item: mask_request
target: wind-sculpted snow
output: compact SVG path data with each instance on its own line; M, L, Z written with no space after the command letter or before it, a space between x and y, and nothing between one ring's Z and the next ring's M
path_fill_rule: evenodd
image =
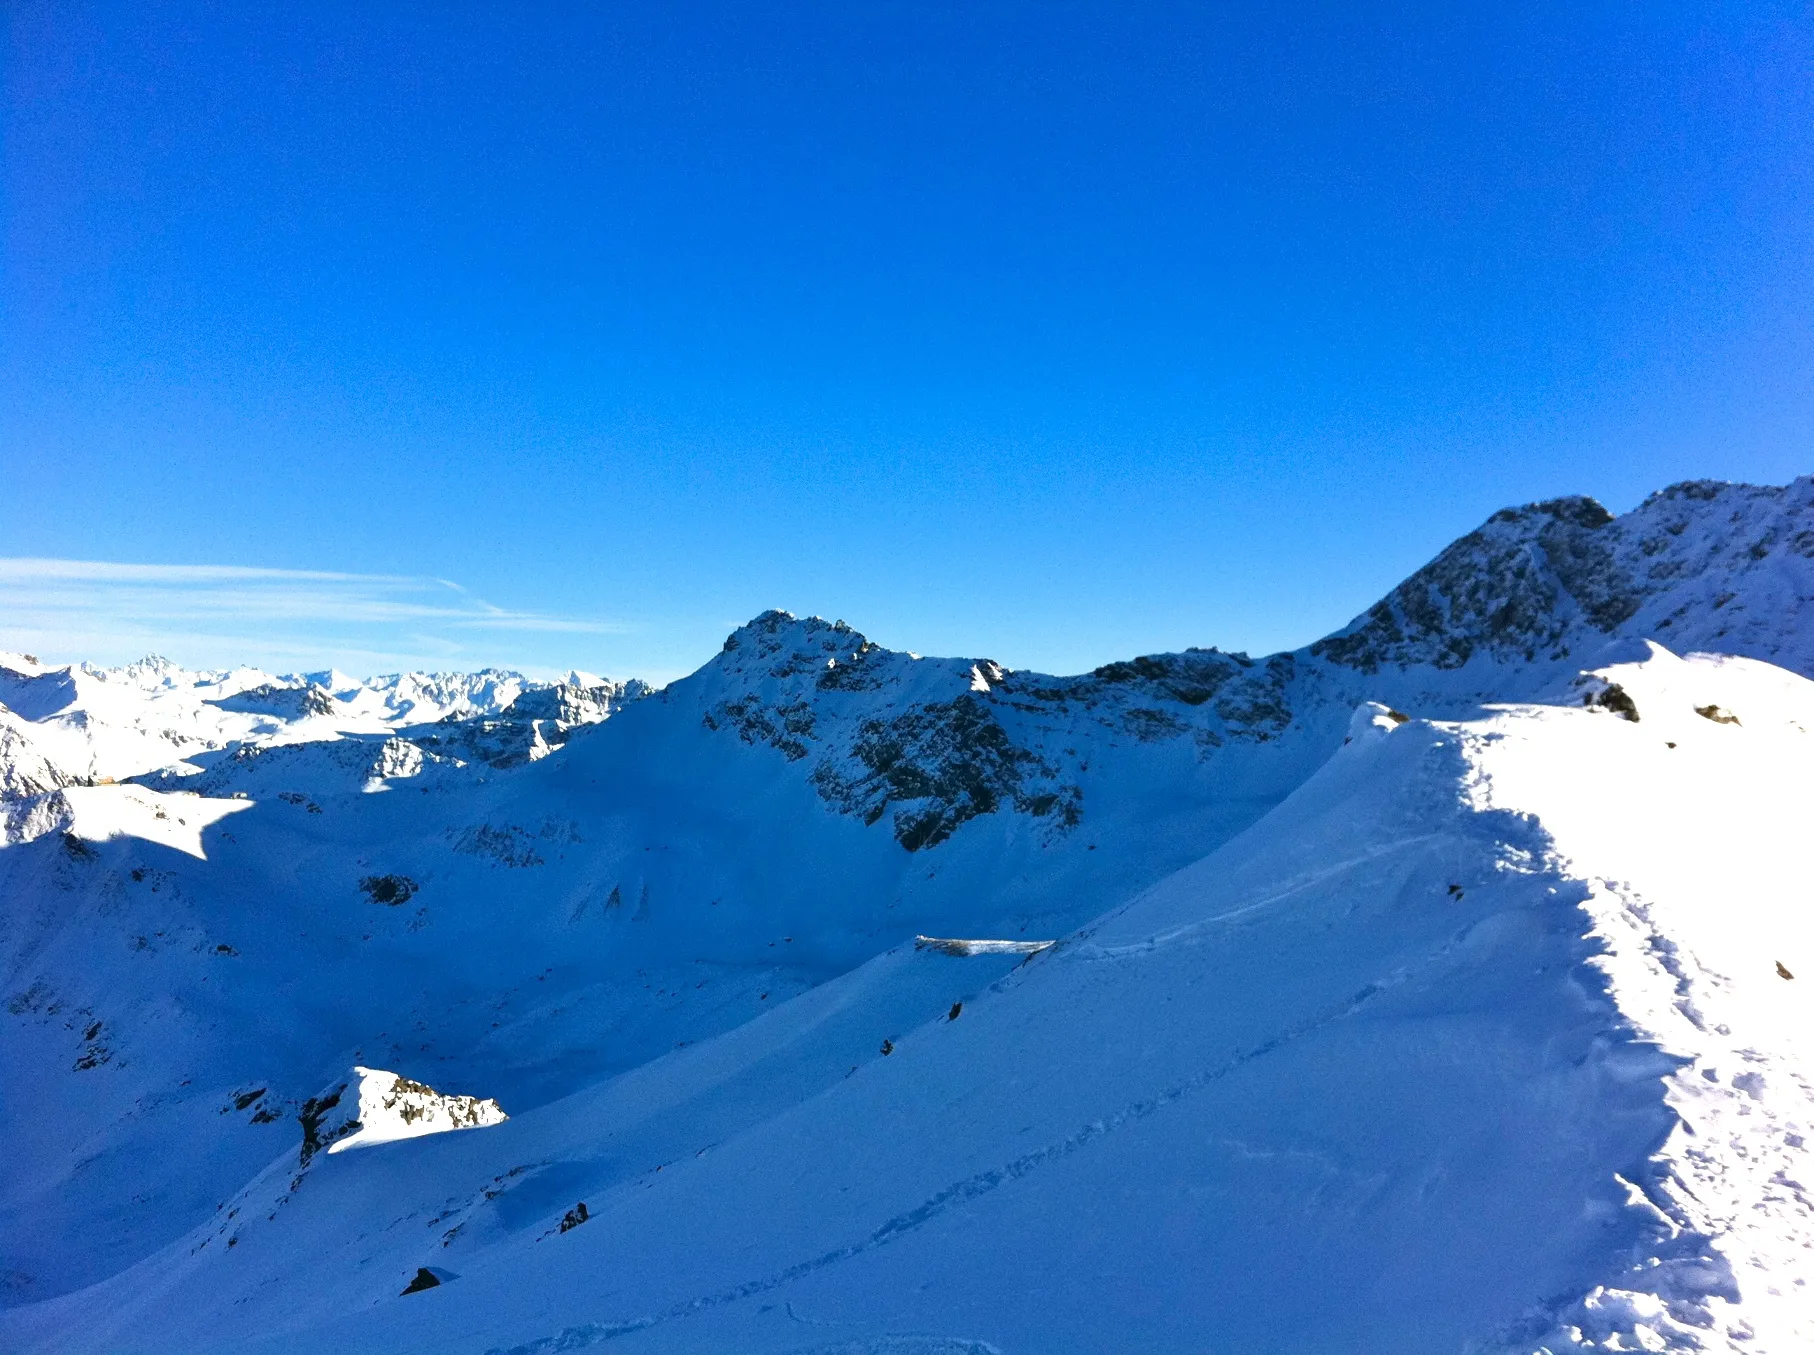
M1499 513L1334 638L1269 659L1199 648L1057 677L886 650L844 624L769 611L738 630L699 672L658 692L584 677L540 686L500 672L384 679L4 664L0 717L0 1142L0 1346L31 1350L291 1349L888 1351L1801 1349L1808 1325L1807 999L1814 972L1796 847L1808 817L1809 673L1814 481L1778 489L1684 484L1617 519L1579 498ZM497 1099L509 1122L338 1154L322 1151L358 1098L325 1105L352 1065ZM1650 639L1772 661L1677 659Z

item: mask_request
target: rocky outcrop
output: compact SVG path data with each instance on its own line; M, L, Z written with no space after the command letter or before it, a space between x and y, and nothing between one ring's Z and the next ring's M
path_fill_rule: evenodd
M549 755L580 730L602 723L627 705L648 695L651 689L638 679L622 683L605 682L584 684L566 682L528 688L495 717L451 715L431 725L407 727L401 735L426 752L467 763L482 763L496 770L509 770Z
M303 1132L299 1163L305 1167L323 1150L330 1153L425 1135L497 1125L508 1118L496 1100L440 1093L430 1086L385 1070L355 1066L351 1076L304 1103L298 1118Z

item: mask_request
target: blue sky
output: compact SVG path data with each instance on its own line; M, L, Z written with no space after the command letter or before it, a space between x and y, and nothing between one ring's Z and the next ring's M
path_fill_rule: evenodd
M1668 481L1697 476L1779 482L1814 469L1814 21L1802 6L1387 7L925 4L7 7L0 81L0 558L0 646L118 661L153 647L191 664L521 666L671 677L708 658L729 628L768 605L844 618L887 645L1061 671L1191 643L1263 651L1302 644L1342 622L1503 504L1584 491L1622 511Z

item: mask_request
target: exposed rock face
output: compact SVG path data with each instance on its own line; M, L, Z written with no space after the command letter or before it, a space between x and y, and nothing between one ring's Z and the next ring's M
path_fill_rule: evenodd
M829 803L870 823L878 821L893 801L904 805L894 816L895 837L910 851L942 842L964 821L1008 805L1037 818L1057 811L1072 826L1079 791L1058 781L1058 771L1029 749L1014 744L990 708L972 692L963 693L950 702L928 703L889 720L865 720L850 751L863 773L848 779L836 763L822 762L814 772L814 782Z
M401 735L428 754L466 764L479 762L497 770L507 770L547 756L582 729L601 723L623 708L649 694L650 688L638 679L623 683L603 682L584 685L566 682L527 688L497 716L453 714L431 725L406 727Z
M1611 712L1632 723L1639 723L1642 717L1631 695L1619 683L1606 683L1587 693L1584 699L1584 704Z
M408 877L393 874L363 877L360 882L360 888L372 902L388 906L399 906L407 902L417 892L418 884Z
M696 676L670 689L670 700L690 695L700 702L703 727L808 764L807 776L827 805L872 825L887 817L895 838L910 852L939 845L969 820L1006 809L1033 819L1042 834L1066 834L1083 820L1082 776L1095 746L1181 742L1199 757L1230 742L1264 743L1291 724L1290 689L1300 661L1288 653L1260 662L1210 649L1136 658L1076 678L1012 672L991 660L925 659L880 647L845 624L771 610L730 635L721 654Z
M305 1168L322 1149L357 1131L359 1127L356 1109L343 1106L347 1085L341 1083L303 1102L298 1118L303 1131L298 1164Z

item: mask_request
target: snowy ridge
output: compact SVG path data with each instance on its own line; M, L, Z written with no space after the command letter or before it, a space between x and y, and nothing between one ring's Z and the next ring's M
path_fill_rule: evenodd
M1593 961L1625 1019L1683 1066L1666 1079L1666 1101L1677 1118L1633 1201L1657 1212L1657 1237L1623 1276L1562 1307L1544 1341L1552 1350L1657 1349L1791 1349L1814 1342L1813 1199L1807 1191L1809 1126L1814 1126L1814 1014L1798 977L1814 966L1814 916L1796 901L1806 893L1793 858L1811 800L1807 772L1814 755L1814 684L1754 661L1700 657L1686 662L1655 646L1645 662L1614 666L1598 676L1628 693L1640 720L1593 720L1577 733L1576 764L1602 760L1632 768L1611 799L1601 778L1561 776L1554 765L1534 766L1540 744L1511 740L1492 755L1493 776L1472 790L1479 806L1539 814L1563 868L1590 886L1584 903L1604 952Z
M1269 659L1191 649L1059 678L884 650L844 624L766 612L694 675L652 695L588 679L513 691L507 675L362 686L340 676L190 675L156 663L113 677L9 663L19 753L0 864L0 1075L25 1094L0 1103L14 1172L0 1186L0 1344L23 1349L686 1350L1795 1351L1810 1344L1811 941L1799 844L1812 809L1814 480L1779 488L1676 485L1619 519L1578 498L1499 513L1333 638ZM45 752L66 728L220 738L119 785L79 785ZM351 1123L397 1126L486 1114L429 1086L477 1088L511 1108L509 1120L360 1153L306 1153ZM399 1298L424 1268L442 1282Z
M1457 668L1481 653L1501 662L1559 661L1590 650L1608 635L1664 638L1679 652L1701 650L1758 656L1804 674L1814 668L1814 641L1809 623L1814 598L1814 477L1803 477L1785 487L1762 487L1693 480L1659 491L1630 513L1616 519L1591 498L1565 498L1503 511L1448 549L1341 632L1311 646L1311 652L1371 672L1389 664Z
M683 685L706 726L803 762L826 802L869 823L885 818L908 850L938 843L976 815L1009 809L1039 820L1046 835L1066 832L1081 820L1088 762L1108 743L1170 745L1199 759L1247 762L1255 745L1308 736L1323 757L1335 732L1331 713L1380 696L1428 713L1466 710L1480 701L1542 690L1640 639L1659 638L1678 651L1705 650L1763 658L1807 675L1814 669L1814 476L1777 488L1690 482L1659 492L1622 519L1582 497L1505 510L1456 543L1344 630L1303 649L1257 660L1212 649L1144 656L1071 679L1006 671L990 660L926 660L883 649L846 625L770 612L731 635L720 657ZM1275 798L1309 771L1301 761L1267 756L1262 761L1288 770L1264 792ZM1089 733L1093 748L1066 747L1080 731Z

